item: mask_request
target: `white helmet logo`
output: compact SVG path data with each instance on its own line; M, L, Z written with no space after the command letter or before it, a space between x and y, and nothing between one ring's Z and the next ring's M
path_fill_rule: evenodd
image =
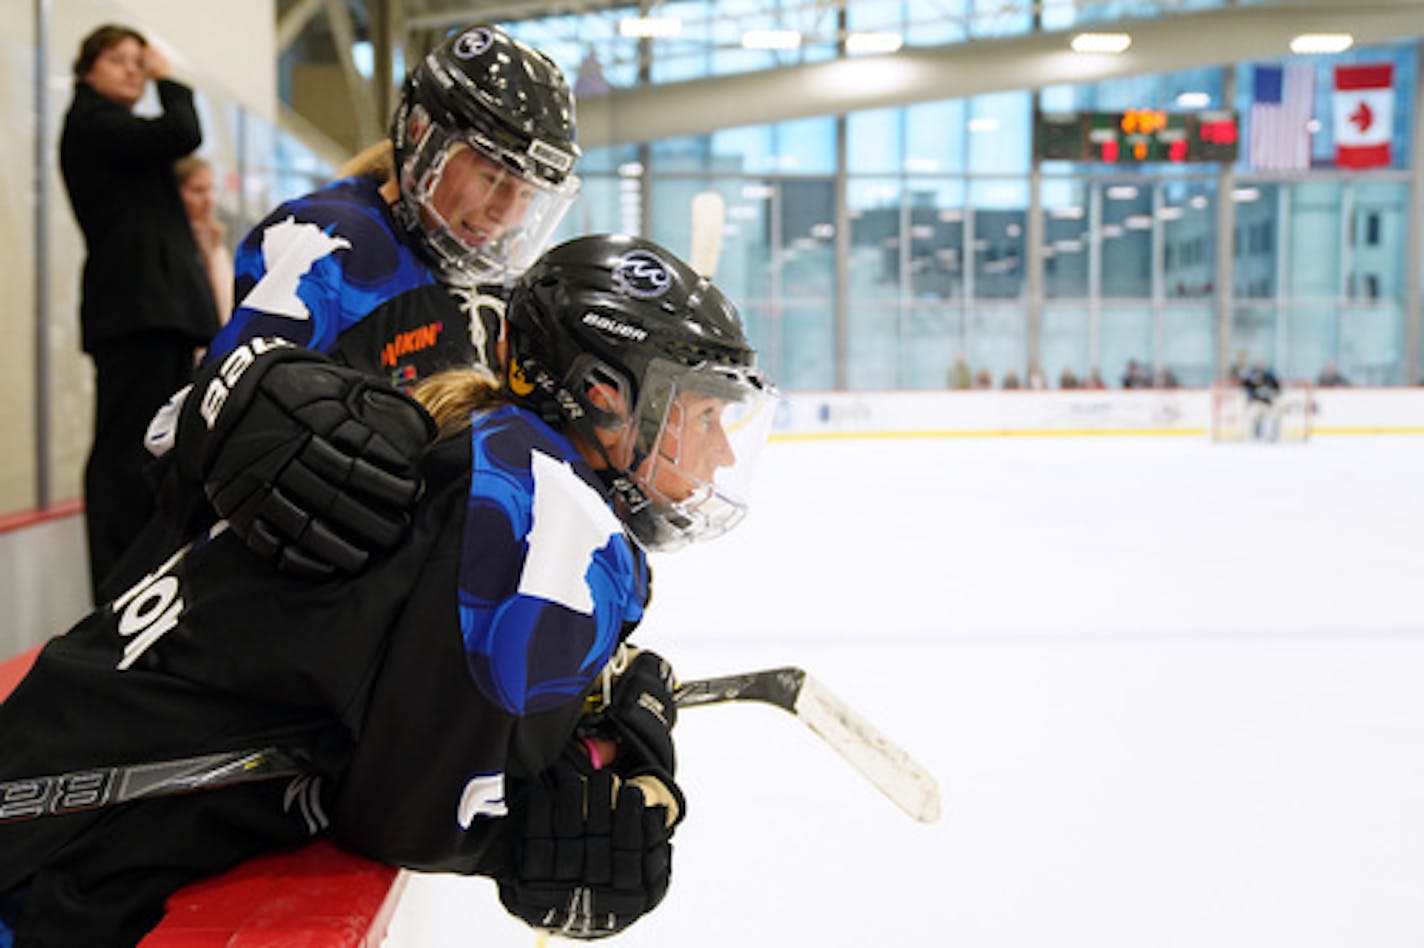
M485 28L478 28L468 31L459 36L453 45L453 52L456 57L462 59L470 59L482 53L489 48L493 39L491 32Z
M624 255L613 267L613 276L616 284L629 295L642 299L652 299L665 294L671 285L672 278L669 266L656 255L647 250L634 250Z

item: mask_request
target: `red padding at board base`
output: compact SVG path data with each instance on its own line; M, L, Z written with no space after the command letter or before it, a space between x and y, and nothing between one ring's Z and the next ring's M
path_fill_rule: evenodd
M299 850L255 858L217 877L192 883L167 899L165 920L139 943L145 948L380 948L405 882L397 869L355 856L324 840Z
M140 943L143 948L380 948L405 883L397 869L352 855L328 841L318 841L299 850L273 854L248 861L219 876L195 882L173 894L167 901L165 919ZM34 663L39 647L0 661L0 701L8 696Z

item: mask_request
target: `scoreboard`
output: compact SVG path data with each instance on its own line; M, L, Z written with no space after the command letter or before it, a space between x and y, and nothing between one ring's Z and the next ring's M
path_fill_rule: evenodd
M1229 110L1190 112L1171 112L1148 109L1133 109L1117 112L1040 112L1035 116L1034 155L1038 159L1125 164L1152 162L1235 162L1239 152L1239 130L1236 112Z

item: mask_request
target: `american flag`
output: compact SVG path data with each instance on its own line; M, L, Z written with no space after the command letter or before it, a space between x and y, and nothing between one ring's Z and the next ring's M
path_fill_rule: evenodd
M1275 171L1309 169L1311 162L1311 134L1308 124L1314 116L1315 71L1313 65L1288 65L1283 66L1255 66L1254 71L1254 99L1249 112L1249 162L1253 169Z

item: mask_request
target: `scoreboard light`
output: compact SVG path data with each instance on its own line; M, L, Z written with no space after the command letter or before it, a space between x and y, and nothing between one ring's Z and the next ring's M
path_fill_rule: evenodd
M1151 109L1132 109L1119 112L1040 112L1035 121L1034 152L1036 158L1079 162L1126 163L1164 162L1179 163L1210 162L1234 162L1238 156L1239 134L1236 112L1227 110L1188 112L1173 112Z

